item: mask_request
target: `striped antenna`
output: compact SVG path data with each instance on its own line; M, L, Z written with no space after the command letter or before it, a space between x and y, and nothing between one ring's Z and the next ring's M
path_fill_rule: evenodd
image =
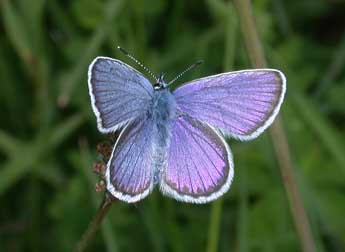
M134 61L135 63L141 67L154 78L156 82L158 82L158 78L145 66L138 60L124 49L119 46L117 46L118 49L128 57Z
M168 86L175 82L178 79L183 75L190 70L203 63L203 60L200 60L195 63L191 65L186 69L178 75L172 80L168 83Z

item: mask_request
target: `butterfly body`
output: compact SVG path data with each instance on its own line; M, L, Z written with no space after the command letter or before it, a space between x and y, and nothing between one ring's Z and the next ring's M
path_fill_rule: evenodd
M151 113L154 126L155 136L153 142L153 154L154 152L153 160L154 182L155 186L160 180L161 175L165 167L166 167L167 153L169 146L171 135L171 128L172 124L175 119L176 115L176 102L174 97L171 93L168 88L160 88L154 90L153 97L153 104Z
M230 72L194 80L185 84L171 92L161 74L155 84L151 84L141 73L121 61L105 57L98 57L90 64L88 82L92 108L96 116L98 129L105 134L122 130L116 142L107 166L105 177L108 192L117 198L129 203L136 202L146 197L158 185L163 194L180 201L192 203L205 203L215 200L226 192L230 187L234 174L232 153L224 138L224 135L241 140L249 140L258 136L271 124L278 113L283 100L286 88L285 76L280 71L273 69L259 69Z

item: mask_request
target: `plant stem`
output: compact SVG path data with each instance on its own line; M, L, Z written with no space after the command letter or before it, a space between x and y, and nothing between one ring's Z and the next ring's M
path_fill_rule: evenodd
M110 198L106 193L105 196L96 214L86 230L77 244L75 248L75 251L80 252L84 251L87 246L89 242L93 237L98 229L103 219L109 210L114 200Z
M283 127L281 119L278 117L275 122L272 126L270 131L272 140L278 161L280 167L282 179L289 201L290 205L290 209L292 213L295 225L302 245L303 251L307 252L311 252L316 251L315 243L312 234L309 221L301 197L295 176L293 169L292 164L288 143L285 135L283 131Z
M290 208L301 244L304 252L311 252L316 251L315 243L311 231L309 222L301 197L298 187L294 172L288 142L284 131L282 122L279 116L275 119L275 123L271 126L270 133L282 176L282 180L289 200ZM259 68L266 68L266 61L263 49L256 28L251 4L250 0L234 0L237 9L242 31L249 56L254 67Z
M220 198L212 204L210 221L208 239L207 252L214 252L218 251L218 247L220 230L221 217L223 202L223 198Z

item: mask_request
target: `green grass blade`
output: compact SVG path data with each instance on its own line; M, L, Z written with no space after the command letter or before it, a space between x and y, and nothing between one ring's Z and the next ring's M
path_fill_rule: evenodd
M336 132L329 122L317 109L317 105L313 104L313 102L301 93L294 89L295 92L291 95L293 100L296 107L296 111L300 114L302 120L306 122L306 123L320 139L325 147L330 153L338 163L344 174L345 174L345 150L344 143L341 139L343 138Z
M25 22L23 18L13 6L13 1L7 0L3 0L1 4L2 4L2 13L5 30L7 34L18 54L26 64L30 64L33 57L32 46L28 32L25 26Z

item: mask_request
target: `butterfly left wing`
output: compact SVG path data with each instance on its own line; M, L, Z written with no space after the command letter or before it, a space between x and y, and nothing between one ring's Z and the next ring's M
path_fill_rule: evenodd
M172 125L170 144L168 152L167 165L161 176L160 187L162 193L183 202L198 203L205 203L216 199L226 192L229 188L233 177L233 163L231 151L223 138L211 127L185 115L179 115L174 121Z
M137 202L147 196L153 190L153 174L152 163L154 152L152 145L153 143L154 125L152 120L148 120L144 115L123 128L115 144L112 154L108 163L105 177L106 177L107 190L115 197L129 203Z
M286 88L286 82L284 74L278 70L270 69L257 69L255 70L246 70L234 72L230 72L203 78L192 81L176 89L173 93L179 110L194 118L220 129L223 133L228 134L240 140L249 140L255 138L261 133L271 124L278 113L283 100Z
M103 133L109 133L113 132L127 124L129 122L144 114L151 104L154 90L150 82L139 72L123 62L106 57L96 57L89 66L88 79L89 92L91 100L91 105L96 116L98 129Z

